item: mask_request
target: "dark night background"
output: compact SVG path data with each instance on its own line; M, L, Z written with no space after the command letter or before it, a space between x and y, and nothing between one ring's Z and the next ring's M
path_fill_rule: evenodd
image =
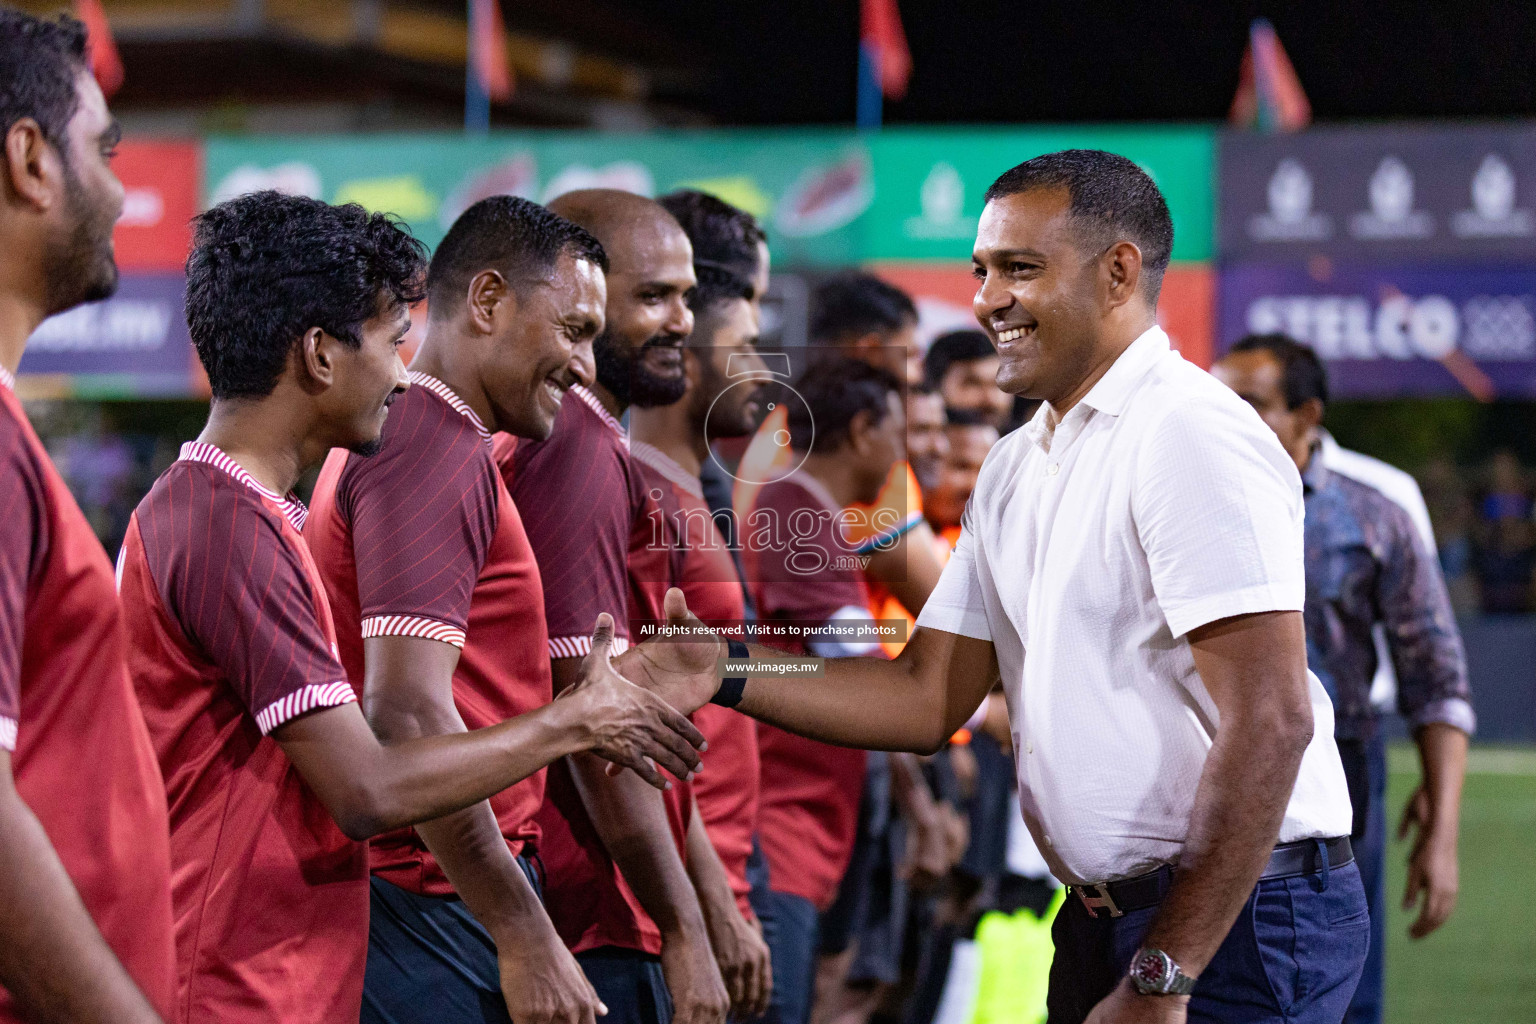
M902 0L900 6L915 67L907 98L886 105L887 122L995 122L1083 120L1224 119L1234 92L1250 19L1263 15L1273 21L1319 120L1405 117L1529 115L1536 111L1536 3L1208 3L1138 4L956 2ZM725 123L848 122L853 116L858 3L679 3L674 0L628 0L619 6L649 22L697 56L708 86L703 96L675 97Z

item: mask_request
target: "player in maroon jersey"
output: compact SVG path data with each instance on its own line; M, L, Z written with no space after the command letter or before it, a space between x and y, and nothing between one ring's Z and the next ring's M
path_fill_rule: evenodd
M0 474L0 770L0 1021L153 1022L170 1011L174 989L166 809L163 785L124 664L124 635L108 559L35 434L12 388L27 338L46 317L116 290L111 231L123 205L123 189L108 165L120 133L87 66L83 25L67 17L48 22L0 8Z
M341 662L325 588L300 532L307 514L289 489L334 446L376 453L390 406L408 387L396 348L409 324L407 306L421 297L421 246L385 216L266 191L232 200L200 216L188 265L187 322L214 395L208 423L133 513L120 564L120 586L132 648L129 665L168 787L179 968L177 1021L350 1022L359 1018L369 914L367 836L476 805L566 754L590 749L650 774L645 755L685 777L697 764L688 743L702 740L687 722L616 677L606 664L612 621L599 617L590 660L568 699L474 732L380 742L361 713Z
M628 407L669 404L683 394L682 345L693 325L686 298L695 283L690 242L675 220L653 201L614 190L586 190L559 197L550 207L595 234L608 253L606 329L594 344L597 378L592 388L572 387L548 441L498 439L497 459L521 514L542 575L555 691L572 681L585 651L586 628L575 624L603 609L625 610L631 597L626 557L643 519L646 491L618 419ZM540 815L550 915L615 1019L626 1024L666 1024L675 1006L678 1024L720 1024L730 999L712 954L703 915L681 856L691 804L680 787L665 801L627 776L609 777L601 764L575 757L549 773L547 799ZM618 614L620 634L627 634L627 618Z
M702 192L682 191L658 199L682 224L693 247L697 285L688 301L696 319L685 350L684 366L688 387L682 399L667 406L633 407L631 449L654 506L647 511L647 543L632 546L629 565L632 581L646 594L642 606L659 609L667 587L681 587L694 614L711 626L739 625L745 617L744 593L732 552L705 499L701 470L710 457L710 439L750 436L758 424L765 367L757 355L759 279L766 276L762 231L752 216ZM756 724L733 710L707 705L692 716L710 744L711 770L693 782L694 814L689 824L687 865L704 911L712 943L738 1019L753 1019L766 1011L771 991L770 956L748 898L748 867L756 836L760 776Z
M874 501L903 451L904 422L899 380L884 369L850 359L823 362L796 385L803 402L791 405L787 420L792 450L806 454L801 468L761 487L743 539L748 584L762 620L818 626L831 622L847 625L871 621L866 580L851 557L858 545L842 533L847 506ZM826 929L838 923L827 918L853 854L865 776L866 752L810 740L764 723L758 724L763 779L759 835L769 866L769 892L759 901L774 925L775 999L768 1019L775 1024L804 1024L809 1018L817 951ZM793 653L833 657L880 654L879 643L829 640L771 642ZM854 886L868 881L854 876Z
M592 381L592 341L604 325L606 254L583 229L527 200L500 195L474 204L458 218L436 250L428 274L428 332L410 367L413 387L392 406L380 455L370 458L333 450L320 478L306 535L323 573L341 634L342 657L376 732L387 740L479 728L550 703L552 691L543 586L522 522L491 459L490 430L545 439L570 386ZM539 829L534 817L545 796L542 771L477 807L373 841L372 918L362 1020L374 1024L415 1021L429 1004L435 1021L590 1022L602 1004L553 927L536 894Z

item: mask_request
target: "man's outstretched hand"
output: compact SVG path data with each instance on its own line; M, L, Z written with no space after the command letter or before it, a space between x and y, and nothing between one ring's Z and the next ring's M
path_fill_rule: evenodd
M725 641L709 630L689 611L683 593L675 587L666 592L664 605L668 626L682 628L701 639L655 638L630 648L615 661L615 667L625 678L659 696L679 712L689 714L709 701L719 689L721 679L717 670L718 662L729 652Z
M614 632L613 619L605 612L598 617L590 653L583 659L580 680L557 696L557 701L568 701L587 740L586 749L611 762L610 769L615 773L629 767L658 790L671 786L657 770L659 766L680 779L688 779L700 766L698 751L706 747L702 733L664 697L623 677L609 659Z

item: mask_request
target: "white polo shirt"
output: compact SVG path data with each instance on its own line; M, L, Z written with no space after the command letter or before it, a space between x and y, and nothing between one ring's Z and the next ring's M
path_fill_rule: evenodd
M1186 633L1231 615L1303 608L1303 498L1298 471L1276 438L1245 401L1171 350L1166 334L1155 327L1138 338L1052 431L1049 407L994 447L983 467L954 553L917 624L993 642L1012 720L1022 814L1054 874L1066 883L1093 883L1128 878L1178 860L1199 781L1220 717L1195 667ZM1333 708L1318 679L1308 672L1315 727L1277 842L1346 835L1351 829L1351 804L1335 743Z

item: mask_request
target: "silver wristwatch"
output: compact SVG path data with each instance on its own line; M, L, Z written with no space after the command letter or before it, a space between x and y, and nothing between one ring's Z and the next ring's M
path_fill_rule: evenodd
M1178 964L1166 953L1158 949L1145 947L1137 951L1133 958L1128 972L1130 979L1138 991L1145 995L1187 995L1192 992L1196 979L1182 972Z

